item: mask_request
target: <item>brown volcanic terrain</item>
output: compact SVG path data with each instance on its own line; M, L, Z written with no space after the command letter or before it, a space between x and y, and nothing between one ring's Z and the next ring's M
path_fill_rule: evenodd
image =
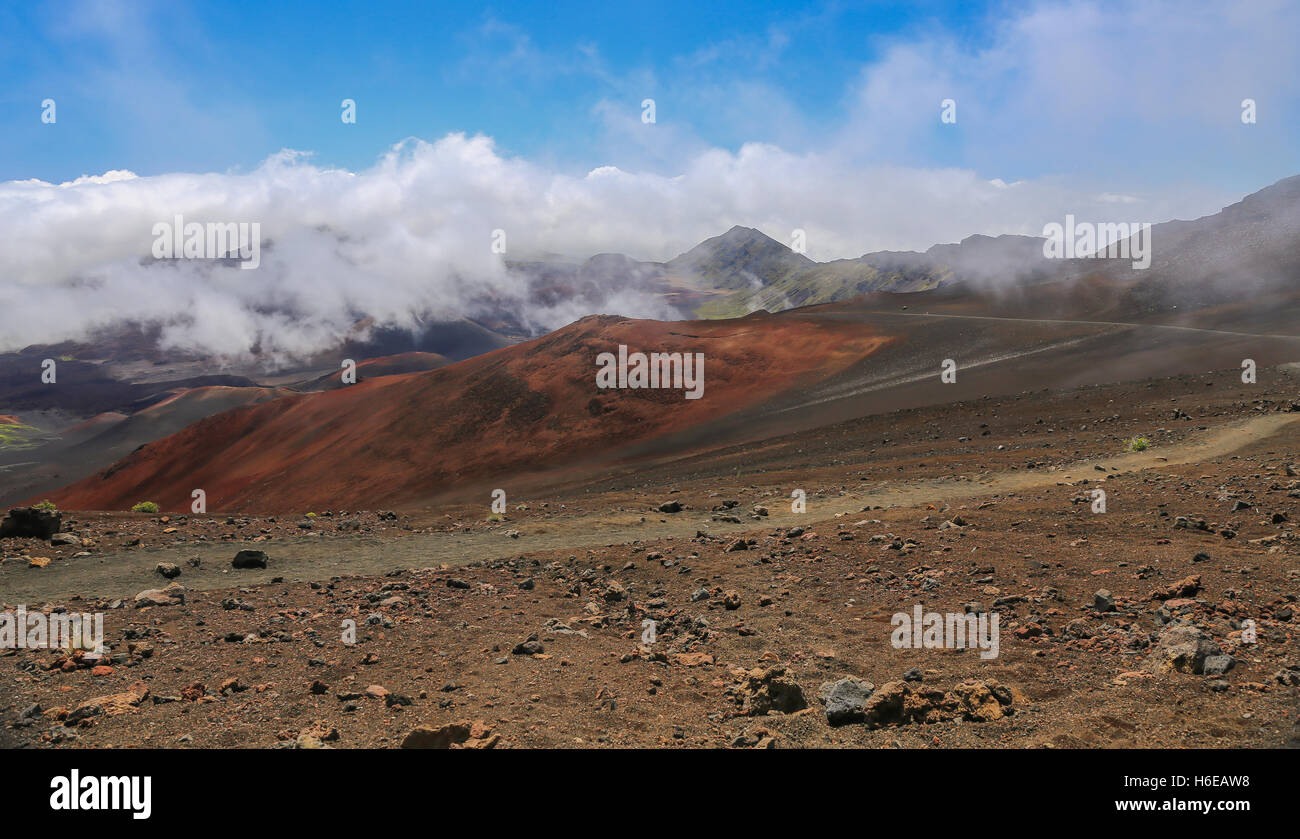
M276 512L331 506L391 506L431 497L466 479L530 471L592 459L636 442L692 428L773 397L798 383L804 388L878 351L890 338L859 325L808 318L775 318L763 315L731 321L665 323L591 316L540 339L495 351L431 372L369 380L338 390L288 397L210 417L174 435L144 446L111 468L49 495L63 509L125 509L142 500L154 500L168 510L188 509L193 488L204 489L210 510ZM687 400L681 390L600 390L595 386L596 356L621 344L647 351L705 353L705 399Z
M0 746L398 746L419 726L468 739L472 747L1270 747L1300 745L1300 398L1295 292L1187 311L1149 302L1136 286L1097 277L994 296L954 288L923 295L872 294L852 301L730 321L673 324L591 317L544 338L427 372L398 375L234 409L200 421L53 496L63 509L123 509L144 498L186 510L191 488L205 488L211 507L249 515L65 513L70 540L6 539L0 546L0 607L105 611L106 659L29 649L0 654ZM621 343L651 350L705 352L705 399L689 401L678 391L597 391L593 359ZM986 661L975 650L895 648L891 617L922 610L999 614L999 655ZM819 694L842 679L863 680L861 718L833 725ZM155 606L131 596L164 585L158 563L175 565L185 601ZM232 569L230 558L245 547L267 552L268 568ZM507 489L508 513L490 515L487 486ZM937 373L944 358L957 361L958 382L943 385ZM1241 359L1258 362L1258 383L1242 382ZM1108 495L1104 515L1090 507L1095 489ZM806 492L806 512L791 508L792 489ZM349 619L358 625L355 645L340 630ZM655 622L656 640L642 644L645 621Z
M1029 393L901 410L706 453L647 469L622 469L561 491L513 494L505 522L490 519L487 498L404 517L331 510L303 522L274 517L67 514L64 525L81 543L70 546L20 538L0 542L0 608L105 610L107 654L97 667L50 649L0 653L0 745L78 747L393 747L419 726L441 729L462 720L482 723L471 745L506 747L1274 747L1300 744L1300 536L1300 372L1289 366L1261 369L1258 385L1243 384L1235 371ZM899 649L890 643L892 613L990 610L1001 615L999 655L986 661L971 649ZM832 725L818 696L823 686L849 676L873 684L869 718ZM153 569L160 560L179 565L187 599L174 605L135 604L130 595L166 583ZM1228 670L1211 672L1173 654L1189 633ZM267 569L232 570L229 558L246 546L268 552ZM1102 487L1109 497L1104 515L1090 510L1090 492ZM790 509L793 487L807 491L807 512ZM1145 452L1123 450L1134 435L1152 441ZM342 640L343 620L357 623L356 644ZM654 643L641 644L645 620L657 623ZM677 514L657 511L667 499L683 505ZM778 688L789 703L764 703Z

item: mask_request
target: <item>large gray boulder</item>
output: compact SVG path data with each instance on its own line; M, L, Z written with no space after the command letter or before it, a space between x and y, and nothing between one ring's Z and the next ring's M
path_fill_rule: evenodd
M835 726L864 721L867 703L875 689L874 684L852 677L847 677L834 682L823 683L818 695L825 706L825 715L829 724Z

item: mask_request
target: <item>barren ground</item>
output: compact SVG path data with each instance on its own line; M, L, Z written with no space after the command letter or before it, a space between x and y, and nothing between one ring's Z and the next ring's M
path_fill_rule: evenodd
M56 548L37 540L5 540L0 589L3 605L104 612L108 660L95 671L45 649L0 654L0 736L13 745L77 747L396 746L416 727L480 720L478 744L529 746L1273 747L1296 743L1300 654L1297 627L1300 416L1294 372L1280 369L1248 387L1232 372L1031 394L896 412L742 446L720 442L704 454L506 488L511 502L504 521L489 520L487 489L389 515L336 510L271 518L65 513L65 525L83 544ZM895 649L890 642L894 612L961 612L971 603L1001 616L1000 655L983 661L977 651ZM822 684L853 675L886 692L907 673L912 718L830 726L817 697ZM1236 662L1223 676L1164 670L1156 649L1172 623L1194 626ZM991 714L952 713L943 696L971 678L997 688L1009 702ZM180 565L184 605L135 607L134 594L167 583L153 570L160 560ZM808 708L761 714L754 687L799 685ZM266 570L232 570L229 559L243 546L268 552ZM126 692L139 681L149 694L117 708L97 698ZM1139 435L1152 441L1147 451L1126 453L1123 441ZM790 492L807 492L807 513L791 512ZM1106 513L1091 512L1093 488L1106 490ZM344 620L357 621L357 644L342 643ZM656 643L641 646L645 619L656 621ZM1255 622L1257 643L1242 643L1245 620ZM1100 589L1110 592L1115 607L1098 611ZM1168 592L1196 574L1194 591ZM541 650L514 652L532 637Z

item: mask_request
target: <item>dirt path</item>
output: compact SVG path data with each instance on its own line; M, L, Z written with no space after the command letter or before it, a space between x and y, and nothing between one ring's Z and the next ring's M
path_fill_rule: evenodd
M181 581L186 588L199 590L265 583L278 576L290 580L324 580L337 575L375 575L398 569L464 565L475 561L505 558L536 551L586 548L626 543L634 539L691 538L700 530L724 536L797 525L813 526L842 514L855 515L868 505L909 507L957 502L1099 476L1096 465L1113 474L1182 465L1220 457L1273 435L1300 419L1300 413L1273 413L1231 422L1174 445L1047 469L982 474L974 478L878 483L869 491L827 499L809 499L807 513L794 515L786 505L775 505L761 525L749 519L738 524L711 521L711 513L697 510L667 516L633 513L561 517L518 525L520 537L512 540L501 530L469 533L424 533L381 539L370 537L306 537L253 544L207 543L100 554L62 561L43 569L31 569L14 560L0 565L0 601L33 605L63 601L72 593L90 597L127 597L165 582L152 571L159 561L174 561L184 569ZM240 547L263 548L272 560L268 569L233 571L228 562ZM185 562L192 557L202 558L201 568L193 569Z
M1124 327L1136 329L1160 329L1231 336L1288 340L1300 340L1300 336L1280 334L1265 334L1155 323L1143 323L1008 317L1010 316L966 315L925 312L905 312L870 310L868 314L907 317L929 317L976 320L1068 325L1114 327Z

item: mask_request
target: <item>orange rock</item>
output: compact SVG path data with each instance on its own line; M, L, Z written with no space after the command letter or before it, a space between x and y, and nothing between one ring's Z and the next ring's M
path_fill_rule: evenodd
M149 688L141 681L136 681L125 691L120 693L96 697L86 700L69 714L70 718L81 719L95 716L101 713L107 715L115 715L128 712L137 707L149 694Z
M1188 576L1162 589L1157 589L1152 591L1148 599L1157 600L1167 600L1173 598L1183 598L1192 597L1202 590L1202 577L1198 574Z
M420 726L411 731L400 745L404 749L491 749L500 743L500 736L491 733L491 727L481 719L473 722L461 721L444 725L438 728Z

